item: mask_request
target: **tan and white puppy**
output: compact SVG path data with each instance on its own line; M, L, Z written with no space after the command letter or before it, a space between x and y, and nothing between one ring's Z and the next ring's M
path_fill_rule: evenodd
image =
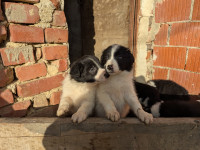
M107 118L112 120L113 121L118 121L120 117L125 117L129 111L125 112L125 111L127 104L130 108L135 114L139 119L147 124L152 123L153 119L152 115L144 111L139 101L133 85L133 69L134 58L132 54L130 53L129 49L122 46L118 45L115 44L108 47L108 48L104 50L102 55L101 58L101 63L106 69L106 70L110 75L110 77L103 83L98 85L97 92L97 99L96 103L95 112L97 116L103 117L107 116Z
M85 120L88 116L92 114L94 108L95 102L95 97L96 87L98 83L103 81L109 76L106 72L104 68L102 68L98 59L94 56L84 56L78 60L71 65L70 71L68 75L66 77L63 82L63 87L61 99L57 112L57 116L71 116L72 114L72 118L73 122L77 122L79 123Z

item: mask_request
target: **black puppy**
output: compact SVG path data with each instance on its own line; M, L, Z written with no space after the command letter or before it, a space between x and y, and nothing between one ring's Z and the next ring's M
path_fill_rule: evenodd
M200 101L190 101L190 98L186 89L174 82L169 80L153 80L149 82L147 83L149 84L144 84L134 81L133 81L135 85L138 96L140 101L143 106L145 111L152 113L154 117L193 117L200 116ZM131 113L129 113L129 117L130 116L134 115ZM154 86L149 86L152 85Z

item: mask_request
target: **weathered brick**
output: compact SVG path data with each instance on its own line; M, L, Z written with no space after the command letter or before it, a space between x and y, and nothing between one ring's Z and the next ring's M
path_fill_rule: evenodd
M170 72L169 79L174 81L176 82L188 90L189 93L192 94L198 95L200 92L200 74L199 74L188 72L176 70L171 70Z
M199 0L195 0L194 3L192 16L192 20L200 20L200 9L199 4L200 6L200 1Z
M150 51L147 51L146 61L147 60L149 60L152 56L152 51L148 50Z
M38 7L34 6L35 5L23 4L17 3L5 2L4 4L6 19L7 17L8 22L19 23L26 23L33 24L39 22L40 17L39 15L39 11Z
M155 20L157 23L168 22L176 21L189 20L190 13L191 7L191 0L163 0L162 2L158 2L156 3L155 12Z
M48 28L46 29L45 30L45 40L46 42L55 43L67 43L68 39L68 30L66 29Z
M162 79L166 80L167 78L168 73L168 69L156 68L154 68L153 79Z
M30 65L28 66L24 66L16 67L15 70L17 78L21 81L25 81L37 78L38 77L46 76L47 72L46 65L43 63L39 63L37 64Z
M13 42L18 42L35 43L44 43L44 33L42 28L29 26L15 25L11 25L9 26L10 34L10 41Z
M67 60L65 59L59 59L61 60L57 60L53 62L52 61L52 65L55 65L58 69L59 72L62 72L67 70L68 66Z
M186 70L192 71L195 72L200 72L200 49L189 49L188 54L188 56L186 66Z
M60 91L52 93L51 97L50 98L50 105L55 105L60 103L60 99L61 97L62 91Z
M6 40L7 36L7 31L5 26L4 25L0 25L0 43L4 40Z
M173 68L184 69L186 56L186 48L174 47L154 47L153 55L154 59L154 65L157 66L171 67Z
M22 117L26 115L27 113L27 111L29 107L31 104L32 103L28 100L29 101L26 101L15 103L12 105L7 106L0 109L0 116L3 117Z
M167 45L168 30L168 24L164 24L162 25L161 25L160 29L156 36L155 35L155 39L154 44L157 45Z
M21 64L28 62L32 62L36 61L34 59L33 48L30 44L29 46L20 47L16 48L5 48L0 50L2 59L3 61L4 66L16 65Z
M52 25L57 26L65 26L66 24L66 18L64 12L65 11L60 11L56 10L53 15L53 20Z
M0 72L0 87L3 87L7 85L13 81L14 80L13 69L9 68L5 69L1 69Z
M60 7L60 1L58 0L50 0L56 8L57 9L61 8Z
M8 89L4 89L6 90L0 90L0 107L1 107L14 103L14 100L12 92Z
M50 90L54 88L56 88L60 86L61 86L61 84L64 78L62 74L61 74L51 77L38 80L23 84L17 86L17 90L18 96L22 97L26 97L36 95Z
M36 48L36 59L38 60L42 57L42 53L41 48Z
M40 107L48 106L48 101L45 94L43 94L41 95L35 96L33 101L34 103L33 102L33 107L37 108Z
M68 49L66 45L60 45L58 46L52 46L44 47L42 48L43 58L47 60L52 60L66 58L68 57Z
M186 23L174 23L172 26L170 35L170 39L169 43L170 45L185 46L192 46L199 47L200 45L200 22L190 22Z
M15 0L13 1L23 2L35 4L33 3L39 3L41 1L39 0Z

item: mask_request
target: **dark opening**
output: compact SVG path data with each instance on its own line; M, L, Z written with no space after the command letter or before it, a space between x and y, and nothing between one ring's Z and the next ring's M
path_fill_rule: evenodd
M84 55L94 55L94 46L95 42L94 37L95 33L94 26L93 5L93 0L66 0L64 4L64 9L67 20L69 33L69 58L71 63L73 62L79 58Z

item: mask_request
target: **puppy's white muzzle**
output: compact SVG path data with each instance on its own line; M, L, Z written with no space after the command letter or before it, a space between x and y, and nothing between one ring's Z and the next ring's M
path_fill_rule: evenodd
M115 59L111 59L107 61L105 65L106 71L110 74L119 72L119 69L117 61Z
M98 69L98 71L95 77L95 79L96 81L101 82L106 80L106 70L104 69L100 69L102 68Z

